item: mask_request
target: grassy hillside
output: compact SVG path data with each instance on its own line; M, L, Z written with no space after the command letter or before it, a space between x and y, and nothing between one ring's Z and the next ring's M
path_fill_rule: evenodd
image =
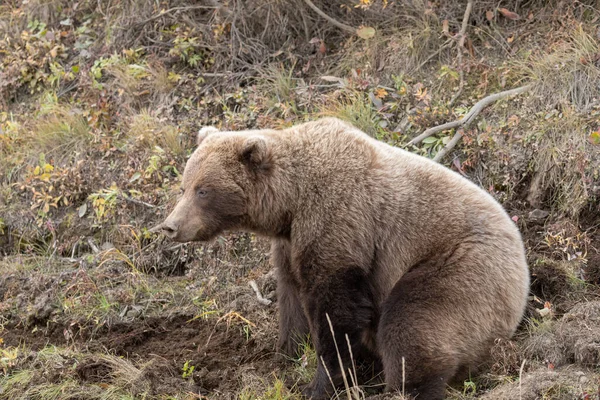
M0 399L191 399L196 398L299 399L297 386L309 381L315 369L315 355L309 345L302 345L304 357L289 361L276 356L277 305L266 239L233 231L210 243L176 244L150 231L173 207L181 173L199 127L210 124L223 129L280 128L329 114L349 121L378 139L431 158L446 152L440 161L485 188L503 204L524 235L533 280L527 317L513 340L496 344L488 368L447 390L450 399L600 399L600 129L600 7L596 1L476 1L471 2L368 0L319 1L291 0L134 0L128 1L4 0L0 8ZM487 96L527 85L527 91L488 104L468 125L438 132L415 145L408 142L429 128L463 118L476 103ZM353 399L376 394L377 387L353 388ZM259 301L251 281L268 301ZM455 137L457 146L444 150Z

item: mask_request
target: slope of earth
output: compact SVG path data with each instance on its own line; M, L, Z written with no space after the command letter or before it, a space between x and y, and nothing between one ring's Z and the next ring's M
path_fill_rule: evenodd
M267 240L233 231L209 243L175 244L152 232L174 204L184 163L194 146L195 132L205 124L225 129L280 128L328 114L347 120L378 139L440 161L485 188L503 204L524 235L532 278L528 312L514 339L495 345L488 365L468 379L447 388L449 399L600 399L600 99L600 10L596 1L468 2L368 0L274 2L265 0L229 1L149 0L121 1L10 0L0 3L0 375L0 399L192 399L196 398L299 399L298 387L312 379L317 359L309 343L300 343L301 359L286 359L277 353L277 302ZM466 124L438 131L418 143L408 143L426 129L463 118L476 103L490 95L521 87L523 92L488 103ZM353 398L401 398L380 393L375 383L338 393Z

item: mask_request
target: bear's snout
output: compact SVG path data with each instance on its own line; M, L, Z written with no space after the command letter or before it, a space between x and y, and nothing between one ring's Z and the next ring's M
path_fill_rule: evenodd
M174 223L168 219L162 224L161 228L163 233L171 239L175 239L177 237L178 233L178 224Z

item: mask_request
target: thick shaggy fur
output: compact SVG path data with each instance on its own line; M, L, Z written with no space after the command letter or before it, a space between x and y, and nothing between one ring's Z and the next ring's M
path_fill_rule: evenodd
M327 319L329 315L344 364L351 365L345 335L350 339L355 359L382 361L388 391L401 389L403 358L406 376L405 389L422 400L443 399L446 383L459 371L481 361L496 338L510 338L523 316L529 285L529 275L520 233L503 209L490 195L459 175L427 159L379 142L340 120L327 118L286 129L225 132L204 129L199 136L199 146L185 167L182 198L164 224L164 232L177 241L207 240L226 229L244 229L273 237L273 259L277 267L280 314L280 348L293 354L297 338L309 332L319 356L336 383L341 383L341 372ZM332 386L320 361L316 376L303 392L314 398L326 397Z

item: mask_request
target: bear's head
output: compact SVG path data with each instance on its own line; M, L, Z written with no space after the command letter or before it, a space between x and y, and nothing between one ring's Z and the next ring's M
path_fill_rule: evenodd
M267 138L257 133L247 132L219 132L216 128L208 127L200 130L198 134L198 146L187 162L184 170L180 196L174 209L161 225L162 231L169 237L178 242L201 241L210 240L223 231L252 225L248 210L253 205L248 203L254 198L258 186L267 178L270 168L270 153Z

